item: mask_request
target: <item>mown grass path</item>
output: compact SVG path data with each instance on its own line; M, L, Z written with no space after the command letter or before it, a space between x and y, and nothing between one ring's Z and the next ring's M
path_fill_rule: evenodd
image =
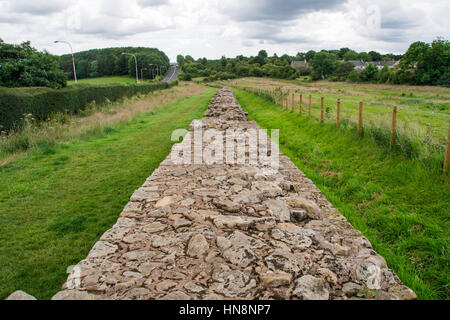
M101 131L96 130L75 141L57 146L55 153L45 155L41 152L31 152L18 156L14 161L0 169L0 300L16 290L23 290L41 299L48 299L59 290L67 277L66 269L84 258L101 235L113 225L132 194L159 165L166 158L173 144L170 140L173 130L180 128L188 128L192 120L201 118L216 90L209 87L204 93L182 99L174 103L153 110L143 115L135 117L131 122L110 126Z
M249 120L254 120L264 129L280 129L280 143L282 151L317 185L334 206L338 208L349 220L352 224L369 238L377 252L381 254L406 285L413 289L421 299L449 299L449 258L450 178L442 176L441 167L429 168L419 161L405 158L399 155L393 155L367 138L359 139L355 131L347 129L337 130L334 124L322 124L316 120L310 120L286 110L250 93L240 90L235 90L238 99L245 111L249 112Z

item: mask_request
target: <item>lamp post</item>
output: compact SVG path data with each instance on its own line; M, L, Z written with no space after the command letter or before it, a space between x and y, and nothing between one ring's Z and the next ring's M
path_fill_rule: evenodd
M64 43L68 45L69 45L71 51L73 66L74 78L76 84L77 82L77 76L75 63L73 51L72 45L67 41L54 41L54 43Z
M137 59L135 55L134 54L126 53L122 53L122 55L126 55L133 56L135 61L136 75L136 84L138 84L139 83L138 72Z
M149 70L146 68L141 68L141 77L142 81L144 81L143 74L143 70Z

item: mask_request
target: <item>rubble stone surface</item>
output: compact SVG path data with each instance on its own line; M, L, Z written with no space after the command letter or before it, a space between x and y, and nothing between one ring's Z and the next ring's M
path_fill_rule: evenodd
M280 153L280 169L273 170L264 164L203 164L194 161L190 164L176 164L172 159L173 153L179 153L179 147L192 142L194 128L199 124L195 121L183 142L174 146L172 153L132 196L116 224L104 234L85 259L78 264L62 289L53 299L88 299L125 300L170 299L174 300L279 299L332 299L345 300L354 298L415 299L415 293L406 287L373 249L369 241L346 220L327 200L317 187L285 156ZM223 87L214 97L203 120L203 130L212 129L223 132L231 128L246 130L259 128L255 122L249 122L231 90ZM368 290L377 291L378 295L364 295Z

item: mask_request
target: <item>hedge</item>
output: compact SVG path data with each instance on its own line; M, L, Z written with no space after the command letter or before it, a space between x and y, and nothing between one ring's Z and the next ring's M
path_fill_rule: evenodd
M125 97L129 98L137 94L147 94L154 91L165 89L178 85L178 81L174 81L170 83L161 82L148 84L101 84L96 85L86 84L81 84L75 85L58 90L54 89L41 87L25 88L10 88L0 87L0 131L8 131L14 128L20 127L25 115L30 114L39 121L44 121L48 119L50 115L57 113L64 113L75 114L80 110L84 110L90 102L102 103L108 100L113 102Z

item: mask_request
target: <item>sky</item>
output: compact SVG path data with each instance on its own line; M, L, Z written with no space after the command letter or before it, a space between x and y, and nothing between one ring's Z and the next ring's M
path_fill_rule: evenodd
M442 0L259 0L109 0L0 0L0 38L9 43L19 43L29 40L35 48L57 54L70 53L69 46L62 44L54 44L55 39L70 41L75 52L96 48L131 46L155 47L165 52L173 62L178 54L191 55L196 59L201 58L216 59L222 56L233 57L238 55L253 56L263 49L271 55L295 54L311 50L334 49L348 47L358 51L378 51L382 53L404 53L412 42L419 41L431 42L438 37L450 39L450 1Z

